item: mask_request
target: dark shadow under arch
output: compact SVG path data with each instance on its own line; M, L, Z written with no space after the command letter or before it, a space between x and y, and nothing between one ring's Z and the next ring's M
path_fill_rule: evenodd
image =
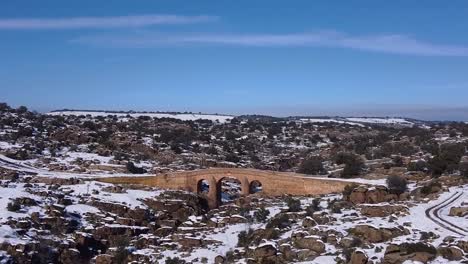
M257 180L254 180L250 182L249 187L249 194L253 194L264 191L263 190L262 184L261 182Z
M200 179L197 183L197 193L200 194L206 194L208 193L210 188L209 183L208 181L204 179Z

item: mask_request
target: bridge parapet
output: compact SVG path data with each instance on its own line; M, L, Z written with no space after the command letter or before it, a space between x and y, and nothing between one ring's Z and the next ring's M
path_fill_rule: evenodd
M316 195L340 192L351 182L319 177L287 172L277 172L252 169L232 168L213 168L193 171L174 172L151 176L119 177L103 178L99 180L104 182L126 184L142 184L167 189L183 190L193 192L200 192L200 182L204 180L208 182L210 187L207 197L210 208L216 208L220 203L220 195L221 189L220 182L225 178L235 178L241 183L242 195L249 195L252 182L259 182L262 187L262 192L266 195L274 196L289 195Z

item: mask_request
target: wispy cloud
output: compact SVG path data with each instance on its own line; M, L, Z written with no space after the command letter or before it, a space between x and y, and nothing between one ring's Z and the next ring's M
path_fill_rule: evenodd
M327 47L352 49L385 53L427 56L468 56L468 46L463 46L440 44L433 43L416 39L406 35L394 34L362 35L352 35L335 31L317 31L319 32L286 34L197 34L165 35L150 33L141 33L130 35L105 35L85 36L72 40L74 42L99 45L108 45L124 47L149 47L165 45L186 45L190 44L207 45L224 45L254 47Z
M13 19L0 19L0 29L7 30L35 30L58 29L72 29L95 28L112 28L135 27L139 27L164 24L190 24L214 21L218 19L218 17L212 16L191 16L169 15L139 15L137 16L126 16L104 17L82 17L60 18L35 18Z

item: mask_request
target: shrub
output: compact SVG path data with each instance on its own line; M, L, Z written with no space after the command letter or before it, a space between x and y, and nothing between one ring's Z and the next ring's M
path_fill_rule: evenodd
M266 226L266 228L277 228L282 229L290 226L291 224L291 223L287 215L285 214L280 214L270 219Z
M343 164L347 164L351 162L356 159L356 155L352 153L346 152L339 152L334 158L335 162L339 165Z
M7 103L2 103L4 102L0 103L0 111L5 111L10 110L10 108Z
M459 166L460 173L462 177L468 178L468 162L461 162Z
M128 162L126 166L127 169L130 173L135 174L142 174L148 172L145 169L141 168L135 166L133 162Z
M443 187L442 186L439 182L433 181L430 182L430 183L423 186L420 191L423 195L427 195L432 193L434 187L439 189Z
M448 166L447 162L439 156L436 156L430 160L429 163L429 167L431 172L434 177L437 177L441 175L447 170Z
M250 229L247 231L241 231L238 235L238 242L237 246L240 247L248 247L253 240L253 231L254 230Z
M117 248L114 258L115 263L127 263L127 260L129 253L127 249L127 248L129 245L129 238L124 236L120 236L116 238L115 237L114 243Z
M342 179L343 178L351 178L351 177L359 175L364 167L364 163L361 157L358 155L351 153L342 152L337 154L335 158L335 162L340 165L341 164L345 164L345 166L341 174Z
M440 146L439 154L434 157L434 158L430 160L429 165L431 171L433 176L437 177L441 175L448 170L449 174L458 169L461 157L465 154L465 146L462 144L455 143L457 144L445 144Z
M341 174L341 177L344 178L351 178L360 174L363 168L363 163L361 162L355 162L357 163L346 164Z
M407 166L408 171L418 171L423 172L427 170L427 166L428 166L426 162L422 160L417 160L419 161L409 163L408 168Z
M15 201L11 202L10 201L7 205L7 210L12 212L16 212L20 210L21 209L21 205Z
M237 155L233 153L229 153L228 155L227 153L225 160L229 162L237 163L241 160L240 159Z
M280 235L280 231L276 228L266 228L265 230L264 239L270 240L274 239L278 239Z
M167 257L165 261L165 264L185 264L186 262L186 261L177 257L172 257L174 258Z
M21 106L16 109L17 113L18 113L22 114L27 112L28 110L28 108L24 106Z
M323 165L323 159L318 156L313 156L303 160L298 170L299 173L308 174L312 175L315 174L324 174L325 172Z
M401 156L394 156L392 159L392 165L395 167L402 167L403 165L403 160Z
M402 177L395 175L390 175L392 176L388 176L386 180L389 191L392 193L399 195L406 191L407 189L407 180L403 177Z
M271 212L263 207L260 207L260 209L256 211L255 211L254 215L255 219L259 222L265 222L268 217L270 213Z
M239 254L237 254L232 250L228 250L230 251L226 252L225 259L227 262L228 263L235 263L236 261L236 256Z
M312 199L312 204L306 207L306 214L307 216L311 216L316 212L321 210L320 205L320 199L314 199L313 201Z
M344 197L345 196L346 197L350 195L354 189L358 187L359 185L355 183L350 184L346 185L342 193Z
M288 197L286 200L287 205L288 207L288 211L291 212L298 212L302 210L300 200L292 198L293 197Z

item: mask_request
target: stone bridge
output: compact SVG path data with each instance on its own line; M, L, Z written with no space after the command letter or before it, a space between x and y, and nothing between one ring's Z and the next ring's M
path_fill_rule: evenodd
M151 176L120 177L98 178L99 181L118 184L141 184L158 187L166 189L173 189L201 193L202 189L202 182L205 181L209 184L209 190L206 196L210 208L215 208L219 206L221 201L221 183L223 179L232 178L237 179L241 184L241 194L245 196L252 193L252 186L260 184L262 187L262 193L269 196L294 195L315 195L339 192L343 191L344 187L352 182L338 179L333 179L287 172L280 172L251 169L233 168L212 168L192 171L174 172Z

